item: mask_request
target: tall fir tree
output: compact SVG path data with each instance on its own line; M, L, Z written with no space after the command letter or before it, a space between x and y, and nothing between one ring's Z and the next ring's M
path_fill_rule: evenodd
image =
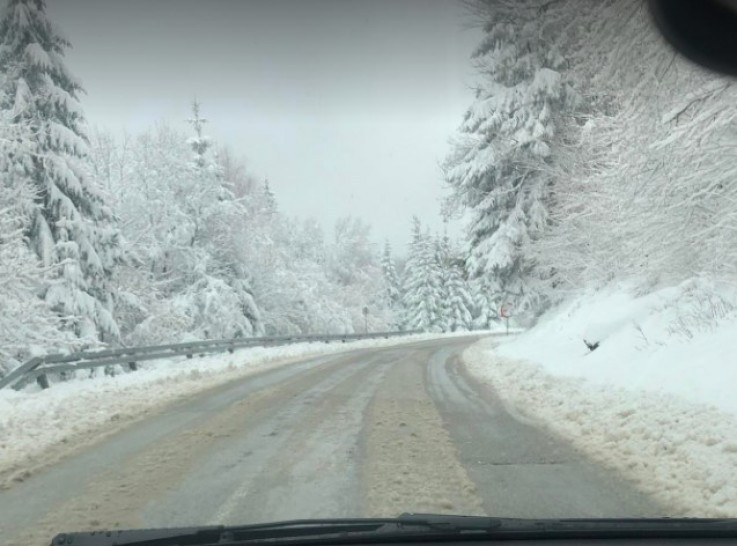
M268 179L265 179L262 191L262 195L263 205L265 213L271 216L277 213L278 209L275 195L271 189Z
M495 327L499 322L499 312L500 306L506 303L501 300L497 287L488 276L480 276L469 281L469 285L473 300L473 320L472 324L474 329L490 329Z
M192 283L185 288L185 298L199 335L206 337L245 337L262 332L260 312L254 298L248 273L238 255L238 241L233 238L234 222L241 222L245 213L225 181L222 169L212 148L212 141L203 130L208 120L202 117L200 103L195 99L192 104L192 117L188 120L195 134L187 140L193 152L192 171L192 186L189 190L197 198L182 201L191 205L190 215L192 256L194 263Z
M403 324L407 330L438 331L442 329L442 314L441 304L442 298L441 277L436 258L434 246L428 234L423 232L419 218L413 218L412 237L409 255L405 268L403 280L403 300L404 315Z
M392 250L389 241L385 241L383 253L381 259L381 267L386 290L386 296L387 300L391 306L397 305L401 299L401 290L399 278L397 274L395 264L392 255Z
M120 335L113 315L112 279L116 264L121 258L119 235L111 212L90 176L87 161L87 140L84 130L84 119L78 99L83 87L64 65L64 54L70 44L47 19L45 0L9 0L0 22L0 75L1 109L9 115L12 124L25 126L21 152L10 156L7 163L15 176L24 176L33 188L35 195L34 210L26 230L31 244L49 273L44 280L43 297L62 318L64 325L78 336L90 340L115 341Z
M464 278L463 261L453 250L449 239L446 235L436 241L436 248L435 257L440 272L441 288L441 317L442 329L447 332L464 331L472 328L472 311L474 304L469 292L467 283Z
M535 307L535 294L531 293L529 280L534 265L525 252L528 243L538 237L546 225L551 196L551 178L545 166L551 161L551 147L556 136L556 120L567 105L573 104L573 95L563 81L561 74L565 61L534 22L525 22L521 10L513 23L501 13L486 28L486 36L473 56L481 78L474 103L466 114L453 149L444 166L446 179L451 189L448 208L469 211L468 240L469 247L468 268L474 278L487 277L482 282L498 301L514 300L518 308Z
M384 245L384 249L381 258L381 265L384 290L384 299L386 307L389 309L395 318L395 322L394 327L401 327L402 323L402 292L399 277L397 273L392 253L391 245L387 239Z
M9 123L7 112L0 111L0 315L0 377L31 356L35 348L52 345L59 348L73 348L79 340L74 339L70 332L61 331L59 318L42 299L37 297L38 288L43 284L44 269L39 258L27 243L26 230L33 217L35 192L29 180L13 170L13 162L8 159L25 152L23 150L25 125Z

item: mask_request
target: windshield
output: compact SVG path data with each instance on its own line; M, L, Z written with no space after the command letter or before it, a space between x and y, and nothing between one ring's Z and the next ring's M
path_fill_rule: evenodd
M393 517L409 512L526 518L737 517L737 340L737 90L732 79L696 64L670 47L643 0L578 1L428 0L195 1L191 0L2 0L0 19L0 543L44 544L63 531L258 523L301 518Z

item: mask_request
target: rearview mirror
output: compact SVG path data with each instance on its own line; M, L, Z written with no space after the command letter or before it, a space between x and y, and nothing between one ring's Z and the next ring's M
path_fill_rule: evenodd
M661 32L671 45L687 58L711 70L737 77L737 0L649 0L650 9L656 24Z

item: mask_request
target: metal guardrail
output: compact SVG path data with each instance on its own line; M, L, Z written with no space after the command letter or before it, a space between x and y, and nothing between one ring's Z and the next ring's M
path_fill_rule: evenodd
M206 354L227 352L231 353L240 348L278 346L302 342L344 342L352 340L386 338L416 334L420 331L407 331L403 332L385 332L362 334L346 334L266 337L195 341L177 344L131 347L64 354L52 354L32 358L0 379L0 389L8 387L19 389L35 379L42 388L50 388L48 374L55 373L70 372L114 365L125 365L133 372L138 368L137 364L142 361L165 359L177 356L184 356L191 358L196 355L202 356Z

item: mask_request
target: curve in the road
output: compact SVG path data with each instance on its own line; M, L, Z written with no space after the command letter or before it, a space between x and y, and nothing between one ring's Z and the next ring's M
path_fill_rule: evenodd
M560 440L519 418L492 392L472 380L460 362L460 353L474 338L453 338L356 351L308 360L250 376L190 398L5 491L0 491L0 537L4 543L43 544L58 531L102 528L256 522L295 518L393 515L406 511L445 512L524 517L658 516L658 507L615 475L590 463Z

